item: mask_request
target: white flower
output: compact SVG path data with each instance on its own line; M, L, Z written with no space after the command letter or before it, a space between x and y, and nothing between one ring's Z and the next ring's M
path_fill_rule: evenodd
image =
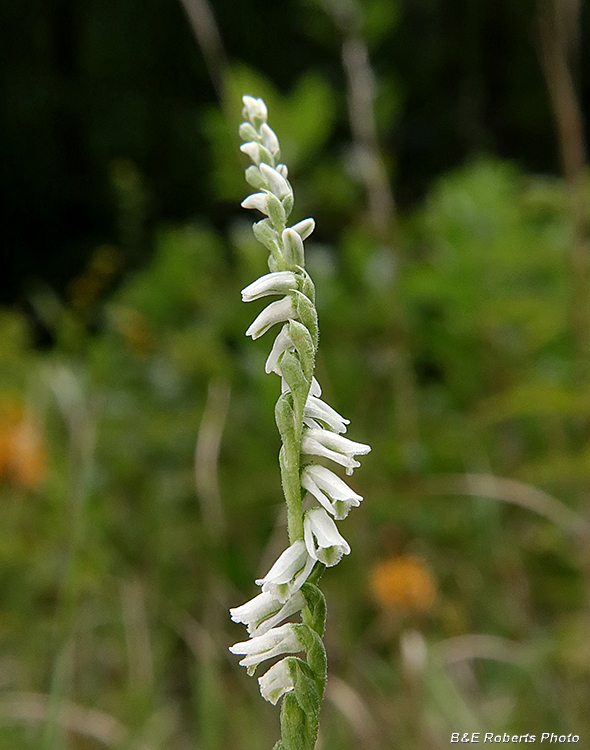
M353 457L357 455L364 455L370 452L370 446L352 441L347 438L324 429L316 428L306 428L303 433L302 448L303 453L325 457L330 459L346 468L346 474L351 475L354 469L361 465Z
M276 170L286 179L288 178L288 167L284 164L280 164L276 166Z
M241 206L247 209L256 209L268 216L268 201L266 192L257 192L259 193L252 194L242 201Z
M292 188L288 182L277 170L265 163L261 163L259 168L261 173L268 184L271 192L281 200L292 193Z
M308 426L315 426L315 420L325 423L332 430L337 433L341 433L346 432L347 425L351 422L342 416L326 403L320 399L310 394L306 402L304 409L304 418ZM309 421L314 422L314 424L310 425Z
M350 554L350 547L346 541L340 534L333 520L324 509L316 507L306 511L304 521L304 538L309 555L329 567L336 565L341 559L344 554Z
M291 229L298 233L303 241L311 235L315 228L315 222L313 218L307 218L294 225Z
M273 130L265 123L263 123L260 129L260 134L262 137L263 145L272 155L276 157L280 150L279 141Z
M275 339L273 346L265 364L265 372L268 374L274 372L280 375L279 360L283 353L289 350L293 350L295 347L293 342L288 332L288 327L284 326Z
M256 118L266 123L268 113L267 112L267 108L265 102L260 98L256 98L246 95L242 97L243 105L244 103L243 114L244 118L249 120L253 123Z
M363 498L352 490L347 484L331 471L325 467L315 464L305 467L301 476L301 485L318 500L322 506L338 520L346 518L351 507L357 507Z
M295 653L303 650L304 646L297 633L296 626L290 623L280 627L271 629L262 635L252 638L247 641L237 643L229 648L230 652L246 656L238 663L248 668L248 674L252 675L259 663L267 659L286 653Z
M297 314L291 296L286 296L282 299L271 303L261 312L246 331L246 335L256 339L261 336L275 324L284 321L297 318Z
M296 275L290 271L279 271L266 274L256 280L242 290L241 294L243 302L248 302L270 295L286 294L290 291L297 289L298 284Z
M315 559L309 556L304 541L299 539L283 552L264 578L256 580L256 584L262 587L262 591L271 593L273 597L283 603L287 601L306 581L315 563Z
M251 637L261 635L282 622L287 618L299 611L305 606L305 599L299 590L284 604L275 599L270 592L264 592L239 607L230 609L230 616L233 621L245 624Z
M294 686L293 680L290 673L288 659L288 657L281 660L271 667L263 676L258 679L261 694L263 698L274 705L276 705L279 699L285 694L293 690Z
M240 151L248 155L255 165L259 165L262 157L263 159L264 152L259 143L252 141L244 143L240 147Z

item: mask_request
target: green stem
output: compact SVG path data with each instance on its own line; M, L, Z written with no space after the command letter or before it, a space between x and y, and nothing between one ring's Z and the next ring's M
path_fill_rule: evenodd
M303 528L302 497L299 472L300 445L294 443L290 446L286 441L281 449L279 457L281 472L282 485L287 505L287 523L289 540L292 545L297 540L303 538Z

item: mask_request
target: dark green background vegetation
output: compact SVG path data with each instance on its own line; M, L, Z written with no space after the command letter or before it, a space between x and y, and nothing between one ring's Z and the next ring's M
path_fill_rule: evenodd
M113 162L129 158L142 175L149 196L143 217L146 243L126 250L126 261L135 267L145 261L155 225L162 220L182 220L205 214L226 227L232 207L220 205L209 184L213 164L202 125L204 111L216 101L212 80L179 3L168 0L106 0L35 0L28 4L6 0L0 10L2 65L0 69L0 157L3 200L3 258L1 298L7 304L24 298L34 278L44 278L59 292L84 265L96 242L119 242L116 195L113 189ZM548 99L540 65L534 1L461 0L451 3L440 0L366 2L364 25L378 82L382 143L390 159L391 175L401 205L411 206L426 192L431 178L482 152L513 159L533 172L556 173L559 169ZM338 118L323 151L339 152L347 138L345 84L339 57L339 35L332 21L316 3L288 1L268 10L264 2L214 2L212 6L230 62L254 67L285 94L295 87L303 74L314 71L332 86ZM588 66L581 67L580 91L588 107L590 96ZM587 7L580 26L582 47L588 43Z
M4 1L0 6L1 55L2 267L0 347L0 748L10 750L270 750L278 735L278 717L226 648L246 635L226 611L255 595L254 578L265 572L286 544L273 409L280 384L262 369L272 340L247 341L243 333L263 303L241 304L239 290L265 271L266 250L255 241L240 202L248 192L236 136L242 92L265 97L295 191L294 221L313 215L318 228L307 244L308 268L317 286L321 341L317 372L326 400L351 420L350 436L374 447L350 482L366 499L340 527L353 552L323 578L329 611L326 642L331 670L318 750L432 750L449 746L450 732L575 733L590 743L590 382L588 184L580 133L570 127L588 111L588 7L577 16L552 15L552 3L420 0L365 0L359 4L216 2L212 6L223 47L199 47L180 6L170 1ZM375 82L375 129L364 142L350 125L342 44L353 39L368 51ZM370 153L387 176L384 182L363 172L358 153ZM573 111L563 104L564 82L574 81Z

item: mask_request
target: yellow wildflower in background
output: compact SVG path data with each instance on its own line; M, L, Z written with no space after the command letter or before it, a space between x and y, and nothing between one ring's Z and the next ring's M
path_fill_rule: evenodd
M23 410L21 406L12 398L5 398L0 401L0 481L11 481L30 489L38 487L44 479L46 474L46 452L43 438L31 413Z
M375 564L370 575L370 590L377 603L385 609L398 609L406 611L428 611L433 607L436 597L436 584L434 578L426 566L420 559L407 555L401 556L384 560Z

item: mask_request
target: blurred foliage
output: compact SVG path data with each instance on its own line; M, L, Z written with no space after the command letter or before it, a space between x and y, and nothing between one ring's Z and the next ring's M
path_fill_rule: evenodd
M18 0L3 0L0 9L0 176L4 208L1 304L24 303L36 278L46 279L60 294L81 270L97 245L122 242L118 225L120 198L111 173L121 161L133 163L142 175L145 193L140 221L143 242L122 246L125 270L146 263L154 247L159 222L189 220L202 212L225 226L232 211L211 190L211 172L224 173L206 143L216 126L198 126L216 98L205 60L193 38L179 2L167 0L100 0L34 0L26 7ZM361 0L360 24L378 75L376 113L379 131L392 163L399 201L411 206L428 190L430 180L475 152L483 151L522 161L533 172L558 170L549 106L538 60L536 0L461 0L450 5L446 0ZM269 11L261 0L242 0L239 5L221 0L210 0L229 63L257 71L283 94L298 89L307 106L330 90L339 126L329 133L327 153L338 156L345 130L344 78L340 63L341 38L325 7L352 8L351 0L287 0ZM311 126L305 108L295 108L295 98L288 117L276 124L287 132L287 156L301 147L290 134ZM590 100L588 66L582 66L578 78L586 111ZM584 6L580 30L580 50L588 47L588 6ZM326 118L308 149L319 148L332 112L318 107ZM324 160L324 179L339 189L335 165Z
M451 731L590 733L586 696L590 695L589 594L590 390L574 329L570 194L561 178L535 175L505 158L479 156L422 184L424 198L399 214L391 243L376 235L368 219L365 192L347 133L345 89L332 67L282 64L282 80L243 63L231 65L226 78L227 113L209 101L197 112L189 106L177 123L188 149L198 150L199 174L188 156L182 166L195 202L193 222L157 221L160 189L143 159L108 145L109 165L104 176L115 203L113 229L100 236L82 226L76 274L60 294L48 283L37 283L28 296L32 317L8 308L0 317L0 747L13 750L266 749L276 740L278 717L226 649L243 635L226 611L255 594L252 582L282 551L286 538L277 457L279 442L272 412L280 383L263 371L270 340L246 341L243 333L264 302L242 306L238 290L266 271L264 252L237 203L248 193L234 135L242 92L265 96L296 191L295 221L313 214L318 228L308 243L308 268L316 284L322 338L317 369L327 400L353 422L355 438L374 446L352 483L366 500L341 526L353 553L323 578L329 609L326 641L331 675L322 719L321 750L446 748ZM432 37L440 3L397 4L366 0L362 28L377 63L377 123L392 181L405 175L388 140L408 115L413 83L399 80L380 56L394 38L404 48L417 42L401 37L423 16ZM103 26L98 8L85 10L93 19L82 61L98 80L117 77L119 45L142 72L150 60L133 56L132 6L118 46L99 42L122 18ZM331 60L338 41L332 23L317 2L295 6L309 23L307 35ZM120 112L136 148L148 151L163 130L141 119L145 101L138 95L135 120ZM423 44L421 88L443 53L435 45ZM95 113L87 115L97 138L106 144L115 131ZM448 128L449 108L429 99L434 128ZM398 392L394 375L403 354L409 364L406 393ZM476 29L492 11L478 1L465 23ZM152 259L130 273L130 257L143 258L152 236ZM34 346L41 325L53 346ZM231 8L245 24L253 22L241 5ZM166 160L157 180L175 180ZM264 42L250 36L253 60ZM522 22L520 4L506 35ZM166 108L160 101L153 116L161 123ZM399 430L400 419L417 426L414 432ZM218 6L222 31L228 10ZM65 247L73 236L62 227Z

